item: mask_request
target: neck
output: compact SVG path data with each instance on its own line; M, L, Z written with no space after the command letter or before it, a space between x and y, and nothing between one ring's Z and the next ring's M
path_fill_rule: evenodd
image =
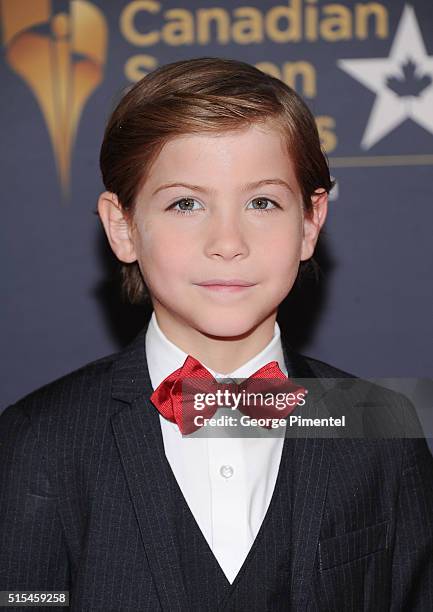
M155 308L155 313L159 327L168 339L186 353L199 360L202 364L219 373L226 374L232 372L247 362L265 348L273 336L276 317L276 311L247 332L241 335L228 337L212 336L190 326L186 323L173 318L167 311Z

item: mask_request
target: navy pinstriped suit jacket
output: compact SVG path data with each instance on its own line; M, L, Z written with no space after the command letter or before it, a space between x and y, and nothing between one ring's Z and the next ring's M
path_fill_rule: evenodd
M433 611L433 460L424 439L286 439L274 494L262 527L233 585L227 584L218 592L216 563L210 564L212 553L198 531L185 501L181 511L167 500L175 480L164 453L158 413L149 400L152 390L147 368L144 345L145 327L130 345L117 354L105 357L37 390L6 409L0 416L0 590L69 590L73 611L183 611L225 610L235 612L278 610L307 611L380 610ZM295 354L284 340L283 345L289 377L345 378L350 376L324 363ZM384 389L381 400L393 409L405 403L404 397ZM333 397L332 406L348 406L349 396L343 386ZM179 524L184 532L194 531L194 537L184 539L186 548L180 551ZM186 517L183 523L173 521L175 511ZM184 568L185 559L198 567ZM191 589L202 590L197 598Z

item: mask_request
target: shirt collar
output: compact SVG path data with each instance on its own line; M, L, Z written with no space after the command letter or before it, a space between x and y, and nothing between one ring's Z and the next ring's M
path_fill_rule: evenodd
M146 355L149 373L153 390L171 373L182 366L188 354L182 350L168 339L159 326L156 318L155 311L153 311L146 333L145 344ZM245 363L230 373L223 374L215 371L203 363L202 365L216 378L247 378L259 369L271 361L277 361L280 369L287 376L287 372L282 347L279 324L275 321L273 337L264 349Z

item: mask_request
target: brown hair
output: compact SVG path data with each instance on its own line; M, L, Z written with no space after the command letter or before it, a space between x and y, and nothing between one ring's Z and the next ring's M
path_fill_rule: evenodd
M132 221L136 197L146 179L152 164L167 141L175 136L203 132L222 132L244 128L252 124L272 119L277 122L286 140L302 195L305 214L312 214L311 196L319 187L329 193L333 186L326 157L322 149L314 117L299 95L281 81L246 63L230 59L203 57L164 65L142 78L124 95L110 117L105 131L100 154L100 167L105 188L116 195L128 218ZM149 295L137 262L121 265L123 295L132 303L140 303L148 299Z

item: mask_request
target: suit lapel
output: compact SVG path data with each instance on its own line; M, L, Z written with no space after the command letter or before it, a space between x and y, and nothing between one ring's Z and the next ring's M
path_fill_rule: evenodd
M334 440L330 439L309 437L310 438L291 438L285 439L285 444L290 446L291 489L292 493L291 548L291 606L298 611L307 609L309 601L309 588L312 577L318 544L325 502ZM327 408L323 403L322 397L327 389L326 381L320 382L304 357L292 351L286 339L282 338L284 358L290 379L300 379L309 390L308 400L309 410L308 416L314 418L326 414ZM310 378L312 385L305 380Z
M318 544L326 495L329 472L332 440L322 439L311 439L286 440L286 443L293 443L292 465L293 469L292 533L291 540L292 559L291 584L291 597L294 609L303 610L307 608L309 597L309 588L312 577Z
M180 565L173 523L174 510L169 493L170 466L165 456L158 413L149 399L152 390L145 357L145 336L147 326L121 354L115 365L112 393L113 398L127 404L111 418L113 430L121 459L150 568L163 610L176 610L183 611L188 609L187 596Z

